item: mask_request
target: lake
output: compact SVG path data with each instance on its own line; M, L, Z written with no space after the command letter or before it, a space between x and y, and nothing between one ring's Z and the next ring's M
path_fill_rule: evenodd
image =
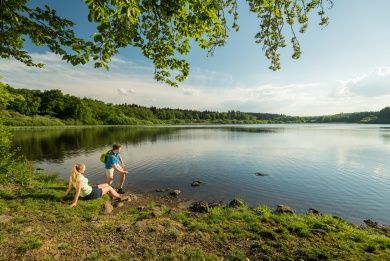
M309 207L340 216L354 223L362 223L363 219L370 218L390 225L390 125L330 124L290 124L278 125L197 126L153 127L90 127L13 129L14 143L28 159L35 162L36 166L68 179L72 166L78 162L84 162L87 167L86 175L92 184L104 182L104 166L99 160L100 155L108 150L113 143L123 144L122 155L129 173L126 182L127 190L139 192L153 192L158 188L177 188L183 191L182 197L188 199L226 202L236 197L243 199L252 206L264 204L274 207L279 204L288 205L300 212L305 212ZM198 187L191 187L191 182L198 179L204 182ZM257 171L268 176L256 176ZM119 184L117 175L113 185Z

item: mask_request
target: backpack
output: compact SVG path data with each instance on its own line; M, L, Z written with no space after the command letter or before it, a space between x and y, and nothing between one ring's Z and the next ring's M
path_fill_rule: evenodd
M102 154L101 153L100 160L101 162L105 164L106 164L106 161L107 157L111 151L112 150L110 150L106 152Z

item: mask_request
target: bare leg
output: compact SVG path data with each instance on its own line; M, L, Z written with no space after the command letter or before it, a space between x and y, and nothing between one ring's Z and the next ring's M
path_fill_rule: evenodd
M102 189L106 187L111 186L107 183L103 183L103 184L96 185L98 186L98 188Z
M125 180L126 174L119 174L121 175L120 180L120 188L124 188L123 187Z
M108 177L106 181L107 184L112 185L113 179L112 177Z
M102 195L108 194L114 198L117 199L121 197L111 186L105 186L107 187L103 187L102 190Z

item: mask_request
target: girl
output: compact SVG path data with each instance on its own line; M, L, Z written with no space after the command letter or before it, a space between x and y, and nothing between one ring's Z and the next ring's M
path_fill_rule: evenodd
M75 192L74 200L71 202L70 207L76 207L79 197L88 200L100 198L102 195L109 194L113 198L117 200L122 201L127 200L120 196L111 186L106 183L91 187L88 183L88 179L84 177L84 173L86 169L85 164L81 163L77 163L79 164L74 165L69 181L68 188L64 196L68 194L73 186L76 190L76 194Z

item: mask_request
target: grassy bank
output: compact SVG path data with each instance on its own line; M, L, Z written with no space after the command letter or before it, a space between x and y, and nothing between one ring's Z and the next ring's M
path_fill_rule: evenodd
M0 189L0 260L125 260L129 259L144 260L227 260L288 260L333 260L388 260L390 256L390 235L377 229L352 225L339 218L328 215L302 214L277 214L263 206L253 209L241 204L235 207L219 206L211 208L209 213L203 214L191 212L179 199L150 198L145 195L137 198L114 210L109 216L101 214L101 206L108 198L85 202L81 201L75 209L69 209L67 203L72 198L62 199L66 184L55 177L33 171L32 166L24 165L24 172L35 173L24 180L23 184L16 182L3 181Z

